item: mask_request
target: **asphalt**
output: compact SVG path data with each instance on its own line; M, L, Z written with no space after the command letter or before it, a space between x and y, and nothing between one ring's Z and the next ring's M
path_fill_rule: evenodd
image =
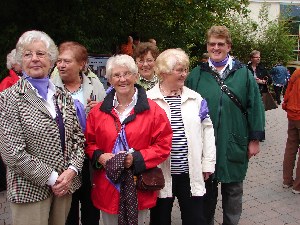
M280 107L266 112L266 140L260 145L261 152L250 160L249 169L244 184L243 211L239 225L300 225L300 215L299 211L300 201L300 194L293 194L291 188L287 189L282 187L282 164L287 134L287 122L286 113ZM9 204L6 199L6 191L0 193L0 225L12 225ZM172 214L172 225L181 225L180 212L177 202L175 202ZM221 200L219 200L215 217L215 225L222 224L222 219Z

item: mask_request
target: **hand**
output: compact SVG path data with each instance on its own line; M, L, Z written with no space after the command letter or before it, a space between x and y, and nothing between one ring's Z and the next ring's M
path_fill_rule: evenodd
M204 181L206 181L212 173L213 172L203 172Z
M133 158L132 154L127 154L125 158L125 160L124 164L125 168L128 168L132 166L133 162Z
M252 140L254 141L250 141L248 145L248 159L249 159L253 156L254 156L260 152L259 145L259 141L257 140Z
M87 100L87 107L90 107L91 110L96 104L97 106L98 102L94 100L88 99Z
M98 158L98 162L105 168L106 164L107 161L113 157L114 157L114 154L110 153L105 153L101 154L102 155Z
M75 171L71 169L67 169L57 178L56 183L52 186L52 190L55 195L59 197L64 195L67 194L70 187L72 183L73 178L76 176L76 172Z

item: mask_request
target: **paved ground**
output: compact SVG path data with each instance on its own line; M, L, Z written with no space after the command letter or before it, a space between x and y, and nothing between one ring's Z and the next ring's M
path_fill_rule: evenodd
M280 108L266 112L266 141L261 144L261 153L255 157L251 159L247 176L244 185L243 212L239 225L252 225L256 224L265 225L300 225L300 215L299 211L300 201L300 194L298 195L293 194L290 189L286 189L282 188L282 163L285 146L287 125L286 113ZM0 192L0 225L11 225L9 205L6 201L6 196L5 192ZM175 204L172 215L173 219L171 224L176 225L181 225L179 208L177 204ZM219 200L215 220L217 225L222 223L222 218L221 205Z

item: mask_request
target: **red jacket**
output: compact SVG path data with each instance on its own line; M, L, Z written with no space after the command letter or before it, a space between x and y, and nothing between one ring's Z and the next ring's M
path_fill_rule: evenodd
M137 103L131 113L131 115L124 120L126 136L129 147L135 149L133 157L134 174L138 174L148 168L152 168L166 160L170 153L172 142L172 130L165 111L158 106L155 102L147 98L145 91L139 85L138 90L138 98ZM111 153L118 134L117 128L119 130L121 126L119 119L113 108L113 100L115 93L114 88L106 97L103 102L94 107L90 112L87 119L86 134L87 147L86 148L86 153L91 160L93 165L102 153ZM94 172L93 178L92 199L94 206L110 214L118 214L119 204L119 193L113 185L106 179L105 169L99 169ZM155 206L157 197L157 193L152 191L142 192L138 191L138 209L141 210Z
M16 83L20 78L13 70L9 70L9 75L2 80L0 84L0 92L10 87Z
M282 107L287 113L287 115L288 119L293 120L300 120L300 73L300 69L296 69L298 70L295 70L290 79L286 92L285 91L284 101L282 105Z

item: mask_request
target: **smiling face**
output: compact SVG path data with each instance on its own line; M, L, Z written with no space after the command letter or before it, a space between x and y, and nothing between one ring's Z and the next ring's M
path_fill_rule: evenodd
M225 59L230 51L231 49L231 44L229 44L227 43L225 38L218 38L214 36L212 36L208 39L207 46L207 50L211 59L216 62L219 62Z
M166 85L169 86L171 90L177 90L183 87L184 85L184 83L187 77L188 72L188 68L181 64L177 63L174 67L172 71L169 73L165 73L161 74L162 79L164 84L168 84Z
M154 74L154 70L155 60L153 56L149 50L147 53L147 54L144 55L136 58L136 63L138 67L138 71L140 75L141 76L147 80L151 80L153 78Z
M139 75L131 73L127 67L125 66L117 66L113 68L112 67L111 76L109 80L109 81L116 91L117 95L120 95L125 97L127 96L131 97L135 93L134 84L137 82L138 76Z
M77 78L80 72L84 67L85 63L83 62L81 62L81 63L76 60L75 55L72 50L68 49L67 49L59 53L57 63L57 67L59 71L60 76L63 81L68 80L72 80Z
M24 51L22 57L22 70L29 76L35 78L43 78L47 77L51 68L51 62L48 54L47 51L46 45L41 41L35 41L25 46Z

